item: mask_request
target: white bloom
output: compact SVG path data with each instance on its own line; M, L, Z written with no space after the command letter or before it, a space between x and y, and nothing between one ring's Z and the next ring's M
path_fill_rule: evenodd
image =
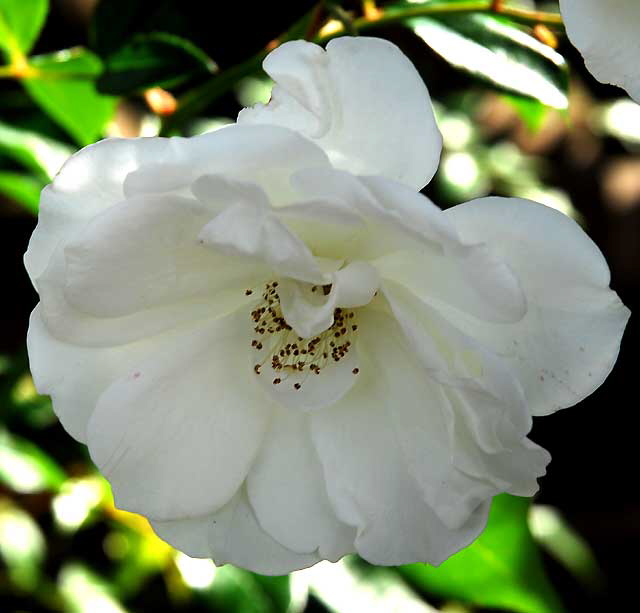
M435 171L441 147L427 91L409 61L390 43L380 40L339 38L324 50L305 42L287 43L268 56L264 66L277 82L270 104L242 111L237 125L195 138L106 140L78 152L43 192L39 222L26 255L26 265L42 299L31 318L28 343L33 373L39 392L50 394L63 425L75 438L88 444L93 460L111 483L118 506L147 516L160 536L192 557L207 557L275 575L355 551L375 564L439 563L472 541L483 529L492 495L502 492L532 496L550 456L526 438L533 418L579 402L602 382L613 366L628 312L609 288L609 269L597 248L573 221L546 207L525 200L486 198L443 212L416 191Z
M614 84L626 89L630 96L640 103L640 2L636 0L560 0L560 8L569 38L581 53L590 72L601 82Z

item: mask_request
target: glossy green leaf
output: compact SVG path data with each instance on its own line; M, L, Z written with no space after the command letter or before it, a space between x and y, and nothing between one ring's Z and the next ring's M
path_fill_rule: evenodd
M66 159L74 152L71 148L59 142L32 131L14 127L6 123L0 121L0 153L19 163L42 179L50 180L57 172Z
M564 609L553 587L546 576L539 551L528 528L527 515L529 508L529 499L503 495L494 498L487 527L481 536L471 545L446 561L439 567L417 564L400 567L400 572L413 585L426 593L487 607L500 608L519 613L561 613Z
M7 432L0 431L0 481L15 491L21 493L30 493L49 490L57 491L65 481L66 475L63 469L45 452L36 445L25 439L20 438Z
M101 92L113 94L126 94L142 89L154 86L173 87L199 74L214 73L217 69L215 63L200 49L187 40L175 35L167 33L156 32L148 34L141 34L106 58L104 71L97 81L97 87Z
M529 34L526 28L502 18L484 14L441 15L437 18L421 17L407 20L407 25L430 47L452 65L469 73L506 91L536 99L548 106L561 109L567 108L568 74L565 60L561 55Z
M16 172L10 171L0 170L0 194L8 197L25 208L32 213L37 214L40 193L46 182L31 176Z
M10 59L17 54L25 54L29 52L34 44L45 22L48 10L48 0L0 0L0 46L7 54Z
M37 76L23 79L25 88L38 105L55 121L70 134L79 145L90 144L103 135L106 125L113 116L117 99L100 93L96 90L94 80L102 70L101 61L87 49L76 48L45 55L33 57L30 64L40 72Z

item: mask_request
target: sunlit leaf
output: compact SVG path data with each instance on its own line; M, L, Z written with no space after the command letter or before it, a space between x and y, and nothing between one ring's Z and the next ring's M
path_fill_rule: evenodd
M561 613L564 609L553 587L546 576L539 552L528 528L527 519L529 500L504 494L494 499L487 528L473 544L452 557L437 568L428 565L416 564L400 567L400 572L414 585L426 593L488 607L501 608L520 613Z
M45 550L45 541L39 527L29 514L10 503L3 498L0 502L0 556L8 569L10 580L24 590L34 590L40 579L40 567L44 558Z
M12 200L21 205L30 212L36 214L38 210L38 206L40 193L46 182L31 176L17 172L0 170L0 194L7 196Z
M604 584L603 574L595 556L588 543L568 522L558 510L552 507L543 505L532 505L529 516L529 524L533 535L537 542L589 590L601 590Z
M73 613L104 612L113 613L126 613L126 611L117 600L112 591L112 587L102 578L97 575L82 563L70 563L63 566L60 571L58 581L66 606L64 610Z
M354 611L365 611L369 613L407 612L416 613L435 613L434 609L420 599L395 572L387 568L373 566L356 557L348 557L334 564L325 561L305 570L299 571L291 578L295 590L305 587L330 611L336 613L350 613Z
M64 471L47 453L31 442L6 432L0 432L0 481L13 490L20 493L30 493L48 490L56 491L65 483L66 475Z
M412 18L406 22L422 40L452 65L507 91L537 99L542 103L555 108L566 109L568 105L567 91L568 87L567 64L561 55L526 32L521 26L499 17L477 13L442 16L436 18L426 17Z
M17 128L0 121L0 153L6 155L22 165L42 179L49 180L55 175L65 161L74 152L71 148L59 142L32 131Z
M102 65L99 59L86 49L76 48L47 55L37 56L31 59L31 65L40 71L41 75L23 79L24 86L35 101L48 115L70 134L79 145L86 145L92 143L103 134L106 125L113 115L117 98L99 93L95 88L94 79L101 73Z
M138 35L105 59L105 70L96 83L101 92L113 94L124 94L154 86L173 87L199 74L213 73L217 68L214 62L201 50L186 39L167 33L156 32Z
M14 58L17 52L24 54L31 50L44 24L48 10L48 0L0 0L0 46L7 54L9 58Z

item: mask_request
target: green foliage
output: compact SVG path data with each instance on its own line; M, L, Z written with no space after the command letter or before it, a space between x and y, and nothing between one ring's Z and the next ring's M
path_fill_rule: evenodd
M111 94L126 94L153 86L172 87L184 82L195 76L214 72L217 68L215 64L203 51L187 40L175 35L167 33L156 32L138 35L106 58L104 71L97 80L98 91Z
M568 106L568 73L565 61L561 55L529 34L526 28L502 18L484 14L441 15L436 18L420 17L407 20L407 25L412 28L416 35L452 65L467 72L480 79L506 91L536 99L548 106L564 109Z
M0 481L16 491L22 493L29 493L47 490L55 491L59 489L66 480L66 474L54 459L36 445L27 440L5 431L0 430Z
M417 564L401 567L400 571L410 583L427 593L469 602L481 606L501 608L520 613L560 613L564 608L546 576L537 547L528 528L527 515L530 504L529 499L514 497L505 494L494 498L487 527L481 536L471 545L446 561L439 567Z
M13 59L18 53L24 54L29 52L33 46L44 24L48 11L48 0L0 0L0 46L6 53L9 59Z
M44 182L31 176L16 172L4 170L0 170L0 191L32 213L37 213L40 193L45 184Z
M26 90L48 115L71 135L80 146L92 143L101 136L107 123L114 113L116 98L98 93L92 80L101 72L102 64L96 56L86 49L76 48L31 58L31 65L43 74L23 79Z

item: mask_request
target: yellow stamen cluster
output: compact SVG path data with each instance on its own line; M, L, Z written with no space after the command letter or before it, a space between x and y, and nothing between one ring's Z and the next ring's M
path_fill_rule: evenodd
M254 372L259 376L266 362L270 362L271 367L278 375L272 381L273 386L285 382L292 374L305 373L301 382L298 377L292 388L299 390L309 374L318 375L331 362L340 362L348 353L352 346L351 336L358 329L353 311L340 308L334 310L334 322L331 327L314 337L306 338L298 336L284 318L281 307L277 280L266 284L262 296L263 302L251 312L256 337L251 341L251 347L260 352L265 351L265 357L254 365ZM330 291L330 286L313 286L310 291L314 293L320 288L326 296ZM244 294L251 295L254 290L248 289ZM354 375L359 373L357 368L352 371Z

